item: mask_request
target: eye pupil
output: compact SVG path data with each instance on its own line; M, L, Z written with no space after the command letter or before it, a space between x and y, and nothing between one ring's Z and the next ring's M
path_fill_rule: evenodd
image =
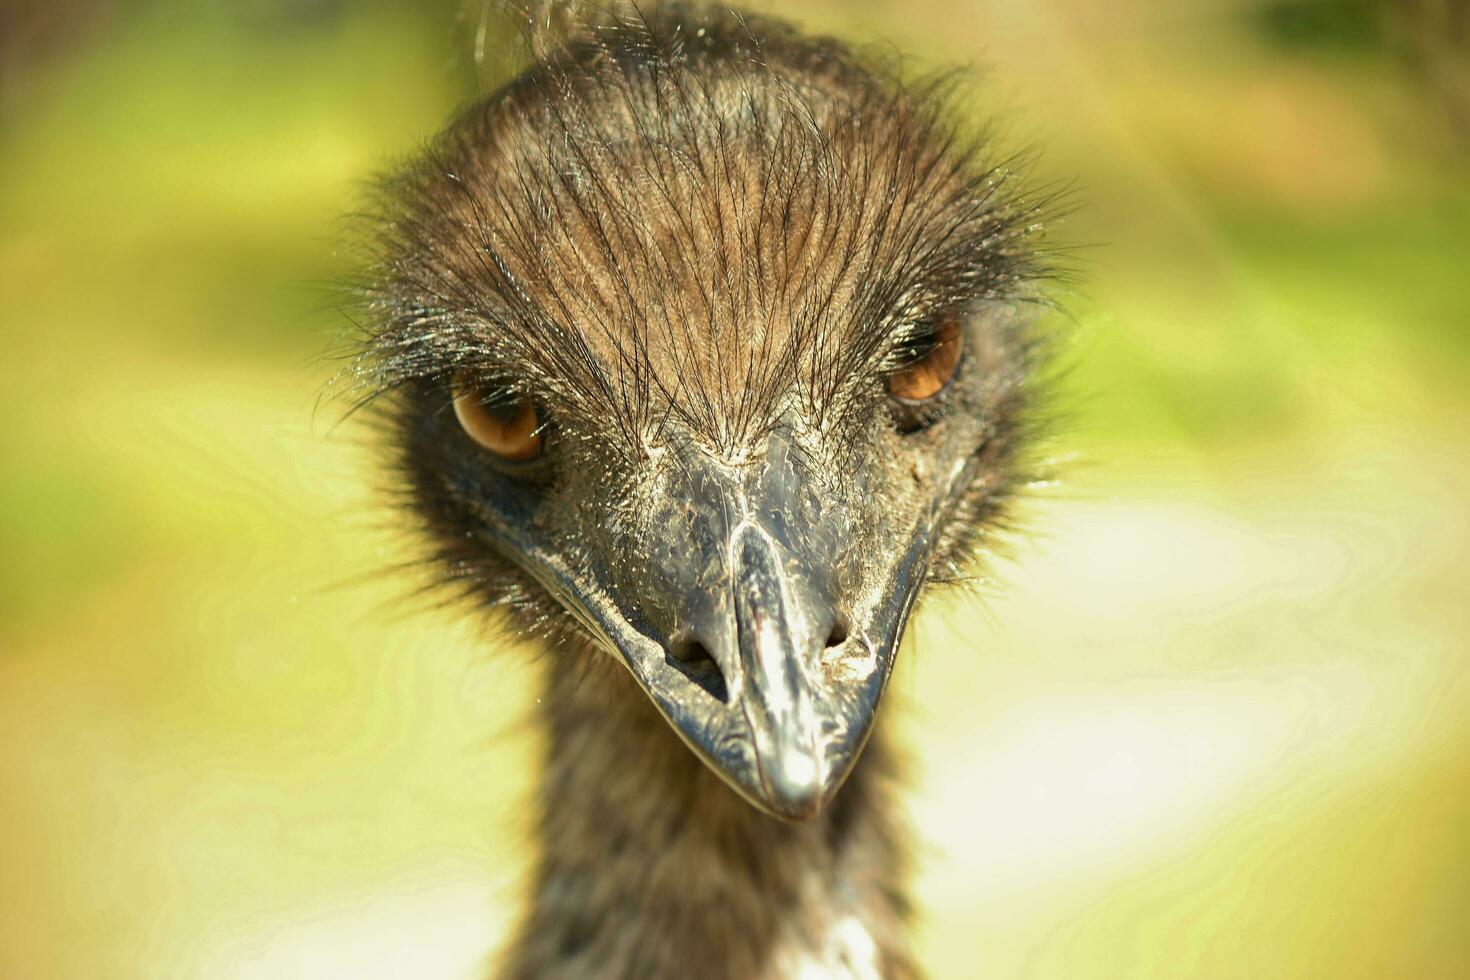
M533 402L525 396L507 397L499 392L488 392L477 386L455 384L453 406L456 417L467 435L479 445L504 460L515 462L529 461L540 455L543 448L540 417Z
M497 423L504 426L511 426L526 413L530 405L522 400L512 401L507 401L503 398L493 396L488 398L482 397L480 404L486 413Z
M911 404L927 401L935 397L946 388L955 375L962 351L962 333L956 318L948 317L939 323L932 336L932 340L922 355L891 374L887 383L889 395L901 402Z

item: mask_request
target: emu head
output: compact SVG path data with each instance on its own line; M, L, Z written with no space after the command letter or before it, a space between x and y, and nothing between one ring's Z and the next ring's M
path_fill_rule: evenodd
M842 784L869 734L909 613L926 582L955 577L1013 488L1029 360L1022 315L1038 271L1034 213L978 143L960 143L942 121L942 85L906 87L830 40L806 40L779 23L669 6L629 21L610 18L542 60L452 125L423 158L386 185L357 372L387 399L408 496L429 527L441 567L483 601L510 608L519 626L567 640L558 656L619 659L686 744L752 804L787 819L814 815Z

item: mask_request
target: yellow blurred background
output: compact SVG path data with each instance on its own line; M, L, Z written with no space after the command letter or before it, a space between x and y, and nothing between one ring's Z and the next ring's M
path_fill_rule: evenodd
M1001 111L1010 144L1041 146L1040 179L1078 177L1082 208L1057 229L1086 279L1061 297L1071 316L1060 483L1039 493L988 598L934 603L912 627L888 714L911 753L920 953L936 978L1470 978L1470 103L1470 11L1453 0L828 0L779 9L807 26L912 52L915 70L959 61L984 66L972 96L977 119ZM0 978L467 978L479 976L518 908L529 830L535 669L464 616L409 597L416 581L392 569L410 555L373 490L371 434L317 398L334 365L319 355L343 328L329 285L350 270L340 219L363 199L364 179L411 152L479 88L476 2L0 0Z

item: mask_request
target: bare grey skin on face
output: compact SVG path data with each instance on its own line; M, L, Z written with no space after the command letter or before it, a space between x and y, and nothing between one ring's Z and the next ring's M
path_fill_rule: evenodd
M867 746L907 619L925 586L962 576L1020 481L1035 352L1025 322L1042 270L1035 236L1038 213L980 141L961 142L946 123L943 85L904 86L838 44L727 11L667 6L632 18L601 17L453 124L420 161L386 184L357 372L384 399L405 490L451 580L552 646L546 716L551 733L535 903L504 970L511 975L583 977L909 975L895 837L883 807L884 749Z

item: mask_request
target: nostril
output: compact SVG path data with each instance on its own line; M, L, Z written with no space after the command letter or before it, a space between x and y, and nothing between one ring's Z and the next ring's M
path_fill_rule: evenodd
M835 617L828 634L825 645L828 650L841 646L847 640L849 633L849 627L846 618L840 614Z
M714 658L710 651L701 641L696 638L685 636L676 639L670 644L669 653L677 660L684 663L698 663L704 661L713 662Z
M697 638L689 634L682 634L671 639L666 648L666 662L689 678L696 685L722 703L728 703L728 688L724 675L708 647Z

